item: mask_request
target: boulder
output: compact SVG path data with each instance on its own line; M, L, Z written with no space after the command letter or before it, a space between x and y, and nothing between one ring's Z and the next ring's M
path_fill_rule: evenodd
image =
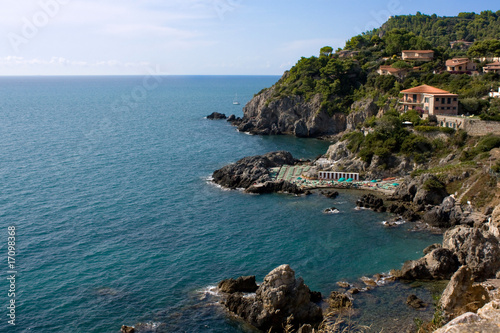
M218 289L222 292L228 293L243 292L255 292L258 287L256 283L255 276L243 276L236 279L226 279L222 281L218 284Z
M342 281L340 281L336 283L340 288L342 288L346 289L350 288L350 284L348 282Z
M365 194L356 201L356 203L357 207L364 208L372 209L372 210L380 212L385 211L384 203L382 199L375 196L376 195L370 194Z
M226 115L218 112L213 112L213 113L207 116L206 118L212 120L222 120L227 118Z
M340 192L334 191L321 191L320 193L326 197L329 198L334 199L338 197L339 193Z
M443 237L443 247L453 252L457 257L460 265L467 265L471 271L474 280L481 281L495 276L500 269L500 240L487 230L465 226L457 226L452 229L446 231Z
M441 248L437 248L418 260L413 260L405 262L400 272L396 272L396 277L405 280L434 280L449 279L458 268L458 261L452 250Z
M333 310L336 309L341 309L348 308L352 307L352 302L350 298L346 294L334 291L332 291L327 301L329 305L329 308Z
M317 327L323 318L321 308L311 301L311 291L301 278L295 278L295 272L287 265L283 265L274 269L266 276L254 295L249 296L242 293L237 293L229 294L224 304L229 310L242 318L249 323L257 328L266 332L271 329L275 332L282 332L290 316L293 316L292 324L297 329L306 324Z
M480 285L474 285L471 270L466 266L461 266L452 277L441 297L440 302L441 307L448 318L454 318L462 314L470 311L475 312L489 301L488 292Z
M135 331L134 327L126 326L127 325L122 325L121 329L121 333L134 333Z
M438 205L442 203L444 198L448 196L443 183L437 179L434 175L426 174L412 178L407 176L404 181L397 187L392 197L393 199L403 201L412 202L418 205L422 204L425 205Z

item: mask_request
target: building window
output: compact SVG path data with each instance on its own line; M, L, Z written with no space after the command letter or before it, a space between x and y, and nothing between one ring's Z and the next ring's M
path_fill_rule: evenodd
M441 110L445 110L445 107L441 107Z
M456 110L456 107L453 107L453 110Z
M413 102L417 101L417 96L415 93L413 96Z
M438 102L441 100L438 98L435 99L437 103Z
M429 103L429 98L427 97L425 97L425 101L424 99L425 103Z
M451 104L451 98L448 98L448 104Z
M453 101L457 101L457 100L456 96L454 99L453 97Z

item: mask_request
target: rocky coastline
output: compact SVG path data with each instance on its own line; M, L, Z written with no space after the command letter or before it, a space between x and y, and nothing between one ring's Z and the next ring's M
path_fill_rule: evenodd
M358 207L395 214L395 221L402 220L415 223L415 230L430 230L444 233L442 244L436 244L424 250L424 256L420 259L406 262L401 268L392 271L387 281L399 280L403 282L451 280L443 293L438 307L442 310L444 321L457 332L470 332L459 327L478 327L485 331L500 319L500 280L500 206L486 214L475 212L461 205L454 196L447 193L444 184L433 175L425 174L415 177L406 177L391 195L376 193L363 194L356 203ZM297 291L290 291L291 286L304 284L291 279L283 285L274 283L274 288L281 289L284 296L281 301L265 299L270 295L276 295L276 291L269 292L266 297L261 291L251 296L238 290L226 294L222 303L229 311L239 316L255 327L265 331L284 332L283 327L289 326L301 332L326 332L325 316L335 308L349 308L355 303L353 295L377 286L382 275L364 279L365 289L350 286L346 292L333 291L329 298L316 298L319 304L328 304L327 312L305 316L298 314L304 311L293 307L299 303L307 307L310 312L313 307L310 303L312 293L307 289L300 298ZM217 184L230 188L244 188L247 193L285 192L302 195L301 189L290 183L272 181L268 169L286 164L294 165L300 162L286 152L275 152L260 156L247 157L214 172L213 177ZM413 295L409 295L407 305L417 309L427 305ZM281 266L271 272L269 276L294 273L289 266ZM260 287L264 290L270 279L267 275ZM323 192L327 196L336 197L339 192ZM439 332L448 332L444 326ZM300 301L286 297L299 297ZM280 306L286 307L286 311L280 310Z

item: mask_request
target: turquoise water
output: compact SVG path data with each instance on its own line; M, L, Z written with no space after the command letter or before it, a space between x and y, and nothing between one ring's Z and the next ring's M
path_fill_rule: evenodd
M339 279L356 279L363 275L384 272L401 265L404 260L420 257L424 247L439 240L439 236L407 232L406 228L386 229L380 223L387 215L353 210L358 193L344 192L334 201L319 196L297 197L282 195L255 196L220 189L207 180L214 170L245 156L282 149L291 151L295 157L313 158L327 149L325 142L287 137L257 137L240 133L224 121L210 121L203 118L214 111L242 116L242 106L263 88L271 86L279 77L265 76L201 77L162 77L157 87L144 89L143 77L34 77L0 78L0 207L1 229L0 251L5 259L7 251L7 225L17 226L16 328L7 324L6 313L1 315L0 332L118 332L121 324L152 323L165 332L243 332L249 330L208 301L203 291L223 278L254 274L260 281L273 267L289 263L311 288L327 294ZM6 282L0 285L0 302L4 310L8 300ZM333 205L340 209L340 215L323 215L322 210ZM7 277L7 265L4 259L0 272ZM231 105L236 92L242 105Z

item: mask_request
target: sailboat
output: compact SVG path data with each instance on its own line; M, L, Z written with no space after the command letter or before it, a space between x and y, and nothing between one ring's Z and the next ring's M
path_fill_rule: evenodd
M237 99L237 95L236 93L234 100L233 101L233 105L240 105L239 101Z

